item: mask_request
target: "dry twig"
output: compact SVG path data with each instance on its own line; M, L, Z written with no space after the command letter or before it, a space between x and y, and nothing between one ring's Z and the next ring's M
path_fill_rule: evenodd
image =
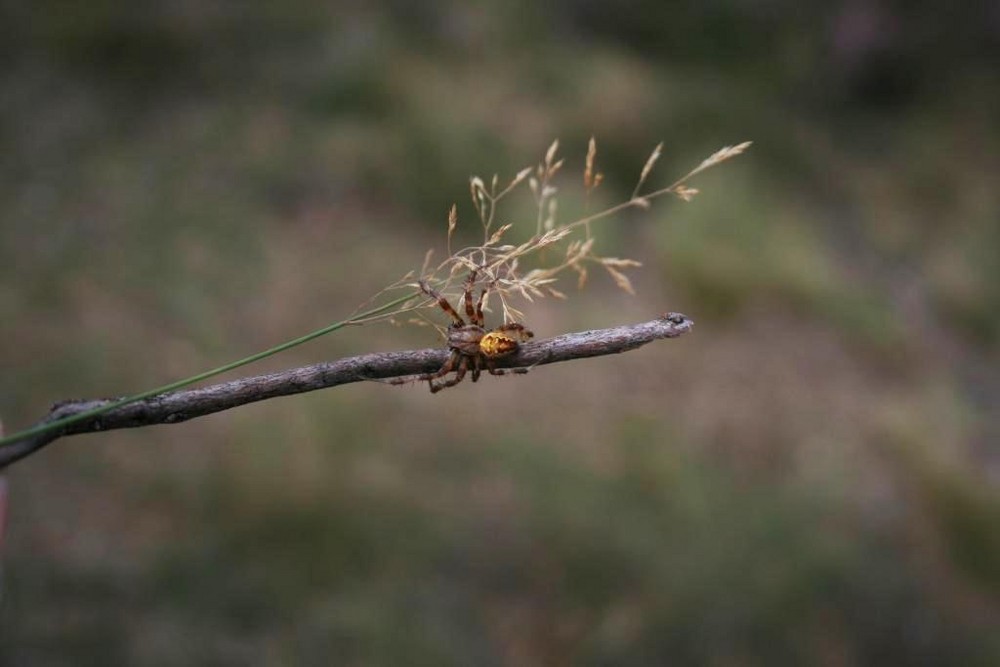
M72 424L63 429L28 437L0 449L0 469L22 459L61 437L67 435L181 422L253 402L366 380L385 380L431 372L441 367L450 352L446 347L420 350L367 354L269 374L249 377L201 388L162 394L112 410L97 417ZM638 324L568 334L544 340L522 344L517 355L497 361L497 367L532 367L551 363L624 352L658 339L677 337L691 330L694 323L682 314L668 313L658 319ZM41 424L89 411L115 401L117 399L66 400L55 405Z

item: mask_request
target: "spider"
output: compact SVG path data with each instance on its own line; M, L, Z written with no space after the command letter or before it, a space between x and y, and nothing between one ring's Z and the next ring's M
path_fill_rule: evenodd
M484 287L475 306L472 302L472 291L478 271L472 270L465 284L464 300L467 323L443 295L435 290L424 280L419 281L420 289L426 294L437 301L438 305L453 319L447 330L447 342L451 355L438 371L418 376L418 380L427 381L432 394L460 383L471 368L472 382L478 381L483 367L492 375L520 374L527 373L527 369L520 368L504 370L496 368L495 361L513 354L519 349L519 342L533 337L533 333L517 322L506 323L489 331L484 328L483 302L488 290ZM435 383L453 371L454 377Z

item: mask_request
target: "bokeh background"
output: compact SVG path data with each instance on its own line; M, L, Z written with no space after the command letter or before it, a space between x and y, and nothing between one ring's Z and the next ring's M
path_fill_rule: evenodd
M753 139L750 152L697 178L694 202L665 201L594 227L602 254L640 259L633 298L599 275L568 299L519 304L539 336L643 320L676 309L698 322L694 333L620 356L544 367L527 376L468 383L433 397L421 386L355 385L258 404L184 424L66 439L8 470L10 509L3 563L0 662L13 665L82 664L996 664L1000 657L1000 372L1000 194L1000 6L848 0L834 2L552 3L382 2L129 3L36 1L0 3L1 414L9 433L36 420L58 399L129 394L210 368L336 321L443 245L447 209L459 203L459 238L478 238L467 189L470 174L512 176L559 138L567 161L562 203L573 206L588 137L597 136L605 203L626 199L652 146L666 142L651 184L667 184L722 146ZM432 329L380 325L342 331L248 369L258 373L359 353L441 344ZM515 224L531 205L507 209Z

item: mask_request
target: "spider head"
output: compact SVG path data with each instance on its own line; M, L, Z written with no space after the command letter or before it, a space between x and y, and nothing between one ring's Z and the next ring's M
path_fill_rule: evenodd
M474 356L479 353L481 340L484 336L485 332L483 328L472 324L461 325L453 324L448 327L447 334L447 343L450 348L459 351L462 355Z

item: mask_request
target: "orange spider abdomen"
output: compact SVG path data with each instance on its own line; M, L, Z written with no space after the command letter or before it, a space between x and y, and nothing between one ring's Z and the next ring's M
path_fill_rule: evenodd
M481 339L479 344L480 350L485 357L492 358L505 356L515 352L518 348L518 341L512 337L500 332L487 332Z

